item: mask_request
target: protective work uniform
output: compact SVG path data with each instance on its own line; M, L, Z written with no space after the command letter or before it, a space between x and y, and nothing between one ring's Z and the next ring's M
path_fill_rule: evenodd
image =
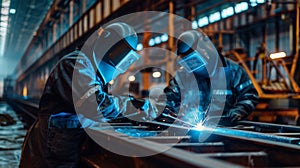
M193 124L197 124L210 118L225 116L232 123L245 118L254 110L258 100L257 92L244 69L234 62L225 58L218 53L209 39L204 33L193 30L182 33L177 42L177 48L178 62L182 69L178 70L174 78L169 81L169 86L164 89L167 99L167 107L173 111L177 112L179 117Z
M124 23L118 22L109 25L93 34L87 44L79 51L75 51L65 56L59 61L50 74L45 86L43 94L40 100L38 118L31 128L29 129L23 145L20 167L77 167L80 160L80 151L85 136L84 127L88 127L100 121L105 121L122 116L121 112L119 108L112 97L106 93L105 89L108 82L127 70L140 56L135 51L138 42L137 36L133 28Z

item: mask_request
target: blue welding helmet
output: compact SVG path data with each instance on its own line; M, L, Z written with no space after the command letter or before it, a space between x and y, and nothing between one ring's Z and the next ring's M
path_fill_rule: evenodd
M214 76L217 65L219 56L217 51L213 44L206 35L202 32L200 32L195 30L191 30L185 32L180 35L177 41L177 54L179 58L178 63L181 66L188 72L190 73L194 73L200 76L201 77L209 77Z
M119 75L126 72L130 66L140 58L140 55L136 51L138 40L136 33L133 28L125 23L119 22L108 25L103 29L95 45L93 53L93 58L97 65L98 70L104 80L105 84L114 79Z

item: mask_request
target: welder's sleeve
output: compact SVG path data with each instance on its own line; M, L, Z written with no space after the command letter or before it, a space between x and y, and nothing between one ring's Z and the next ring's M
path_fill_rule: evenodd
M156 118L158 112L154 102L153 103L150 99L142 98L135 98L131 96L114 96L115 103L117 104L118 110L121 113L122 117L125 117L132 120L142 121L140 120L151 120L155 118Z
M247 74L244 69L240 68L236 70L236 72L232 79L234 84L233 86L234 92L234 96L236 96L236 102L234 106L230 110L228 114L231 119L232 123L233 122L244 119L245 118L253 111L254 111L255 107L258 102L258 94Z
M104 121L118 117L120 113L113 98L105 92L103 90L104 87L100 79L97 75L93 67L89 61L85 60L77 60L77 62L74 66L73 78L72 87L73 99L76 111L80 113L84 116L89 118L95 121Z
M167 108L176 113L180 112L179 111L180 106L181 102L181 95L180 88L175 78L174 78L169 81L169 85L164 89L164 92L166 96L167 101L166 104L166 108Z

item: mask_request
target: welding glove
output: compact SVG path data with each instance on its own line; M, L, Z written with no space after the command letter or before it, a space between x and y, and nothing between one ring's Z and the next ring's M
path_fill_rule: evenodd
M167 107L171 110L176 113L178 113L180 106L181 100L181 96L180 89L176 82L177 81L172 80L170 83L170 85L164 89L164 93L165 93L167 99L166 104Z
M148 120L156 116L156 111L157 111L155 107L149 100L145 99L139 99L135 98L132 96L127 97L125 96L119 96L116 101L119 106L120 111L123 117L135 121L143 121Z
M116 106L115 101L113 97L105 93L101 93L97 95L97 99L98 105L97 111L102 113L103 117L107 120L109 120L117 117L121 114L120 113L118 109L118 106Z
M228 116L230 119L231 123L236 123L236 122L241 120L247 117L248 114L245 112L239 110L233 109L229 112Z
M131 102L133 106L135 106L138 110L139 112L140 110L143 115L144 115L142 119L145 120L151 120L155 118L156 118L157 114L157 110L158 111L155 105L154 101L153 101L150 99L137 99L133 97L131 97Z

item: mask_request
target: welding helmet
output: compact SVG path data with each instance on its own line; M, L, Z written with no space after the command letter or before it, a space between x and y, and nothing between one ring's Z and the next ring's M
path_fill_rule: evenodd
M94 46L93 53L93 57L96 64L97 68L103 79L105 84L116 78L119 75L127 71L130 66L141 57L136 53L136 49L138 41L137 35L133 28L127 24L122 22L116 22L118 23L113 23L109 25L104 28L100 28L99 32L99 36Z
M186 71L190 73L194 73L198 76L203 77L210 77L214 75L218 61L219 56L217 51L213 44L208 37L202 32L200 32L195 30L191 30L185 32L180 35L177 41L177 56L179 57L178 64L183 67Z

